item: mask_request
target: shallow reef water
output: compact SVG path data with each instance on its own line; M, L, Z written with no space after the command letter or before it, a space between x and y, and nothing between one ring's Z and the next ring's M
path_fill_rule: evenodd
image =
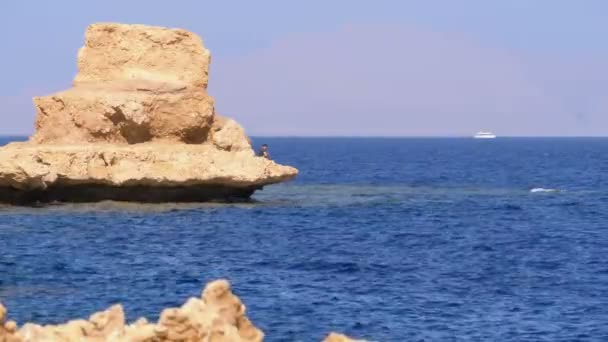
M182 304L189 296L198 296L205 283L215 278L227 278L247 306L249 318L266 333L267 341L316 341L332 330L375 341L608 341L608 177L608 138L508 138L480 141L471 139L325 138L254 138L254 144L269 143L271 153L279 162L299 167L301 174L295 181L262 189L249 202L222 204L148 204L105 202L90 204L59 204L36 207L0 206L0 300L18 322L54 323L88 315L120 301L131 320L143 315L154 320L163 308Z

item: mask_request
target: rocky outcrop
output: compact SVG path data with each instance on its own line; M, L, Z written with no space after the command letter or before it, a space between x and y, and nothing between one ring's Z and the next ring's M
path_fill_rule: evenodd
M29 203L35 201L69 201L86 202L100 200L121 200L126 199L143 202L208 201L233 197L244 198L250 196L257 187L284 180L286 174L293 172L290 167L278 165L264 158L253 157L251 151L238 150L238 142L225 147L230 150L221 149L212 144L185 144L178 147L170 143L152 143L129 145L107 144L71 145L34 145L27 143L12 143L1 152L0 185L5 187L0 193L0 202Z
M125 315L121 305L115 305L104 311L91 315L88 320L79 319L58 325L41 325L28 323L18 328L14 321L5 322L6 310L0 304L0 341L15 342L53 341L60 342L101 341L125 342L198 341L255 342L264 340L264 333L252 324L245 314L246 309L238 297L233 294L229 283L225 280L218 280L208 284L199 298L190 298L182 307L164 309L157 323L150 323L144 317L129 325L125 323Z
M214 100L207 92L210 55L199 37L187 31L139 25L93 24L86 31L85 45L78 53L78 71L73 88L52 95L33 98L37 113L34 133L27 143L13 143L0 149L0 201L18 203L37 201L94 201L106 199L148 201L200 201L218 199L247 198L258 188L296 177L298 170L255 156L249 139L239 123L215 114Z
M131 342L209 341L218 342L258 342L264 340L264 333L251 322L246 315L246 307L232 291L229 282L225 280L218 280L208 284L199 298L190 298L180 308L170 308L163 310L157 323L152 323L143 317L131 324L126 324L124 311L121 305L115 305L104 311L91 315L88 320L78 319L59 325L42 325L27 323L20 327L13 321L7 321L7 311L0 303L0 342L41 342L45 341L62 342L90 342L94 341ZM323 341L328 342L356 342L342 335L332 333Z

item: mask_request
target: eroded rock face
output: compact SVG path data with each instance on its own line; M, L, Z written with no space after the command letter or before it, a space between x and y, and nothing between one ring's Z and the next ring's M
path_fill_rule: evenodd
M9 145L0 149L0 201L18 203L32 201L58 200L63 201L87 201L86 194L90 194L90 201L105 200L194 201L235 197L246 198L265 185L288 180L296 176L298 171L255 156L250 141L242 127L232 119L221 117L215 113L213 98L206 93L210 56L199 37L187 31L139 25L107 24L92 24L86 32L85 43L78 56L79 71L71 89L51 95L33 98L37 113L34 133L27 143ZM142 187L148 187L150 196L141 196Z
M214 120L214 100L203 90L185 86L180 84L148 81L114 81L105 83L81 86L49 96L33 98L37 110L36 131L31 141L40 144L63 144L96 143L104 142L133 144L159 140L189 143L202 143L207 139L209 130Z
M251 151L251 143L249 139L246 135L242 127L232 119L221 117L216 115L212 128L211 135L211 140L216 147L222 150L229 151Z

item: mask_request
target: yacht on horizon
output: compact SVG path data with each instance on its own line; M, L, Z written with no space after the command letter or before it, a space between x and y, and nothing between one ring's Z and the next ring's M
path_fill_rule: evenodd
M487 131L479 131L481 132L477 132L474 136L475 139L492 139L496 138L496 135L491 132Z

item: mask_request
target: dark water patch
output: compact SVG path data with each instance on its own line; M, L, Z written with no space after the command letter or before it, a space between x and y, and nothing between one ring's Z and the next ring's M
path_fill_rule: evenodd
M583 204L583 202L577 201L564 201L566 202L561 202L554 205L561 207L575 207L582 206Z
M500 209L508 211L518 211L523 210L523 207L519 205L515 204L504 204L496 206L495 209Z

